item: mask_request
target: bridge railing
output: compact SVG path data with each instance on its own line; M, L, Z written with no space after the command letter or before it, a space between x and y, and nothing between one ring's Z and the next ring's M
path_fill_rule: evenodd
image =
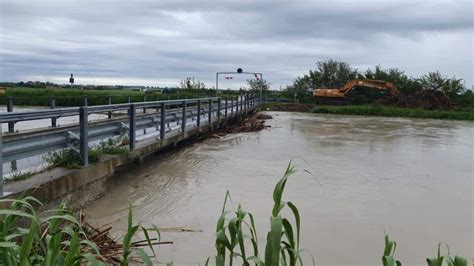
M207 126L211 127L214 121L220 121L240 114L254 108L258 105L258 98L251 95L243 95L229 99L222 99L218 97L192 99L159 101L75 107L45 110L0 113L0 124L8 124L8 133L0 133L0 195L3 194L3 163L10 163L16 165L16 160L27 158L66 148L71 148L79 154L81 159L81 165L85 167L89 164L89 148L97 141L116 136L128 136L128 147L131 151L136 148L137 138L137 131L143 130L146 135L147 128L155 128L156 140L163 140L172 133L176 134L183 133L193 128ZM37 129L14 132L15 123L30 121L40 124L43 119L51 119L51 125L37 125ZM56 125L59 118L79 117L79 122L61 126ZM95 120L91 119L91 114L102 114L104 119Z

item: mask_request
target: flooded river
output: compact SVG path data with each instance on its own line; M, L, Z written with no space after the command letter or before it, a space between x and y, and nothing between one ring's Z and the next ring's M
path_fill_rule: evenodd
M208 256L214 255L214 237L215 225L221 210L226 190L230 190L233 205L242 204L244 209L255 214L262 251L271 213L273 188L291 159L299 171L289 179L284 197L297 205L302 217L302 246L315 257L317 265L381 265L384 233L388 233L398 242L397 257L406 265L426 265L425 258L436 255L438 241L446 241L453 251L467 257L473 256L473 166L474 123L470 122L350 116L340 116L294 113L269 113L275 118L266 122L272 127L260 132L228 135L220 139L211 139L149 160L143 165L118 175L109 186L107 195L85 210L90 222L99 225L114 223L116 235L124 231L129 204L132 204L136 222L146 226L156 225L162 228L186 228L202 232L164 232L161 239L175 241L172 246L160 247L161 261L173 261L175 265L202 264Z

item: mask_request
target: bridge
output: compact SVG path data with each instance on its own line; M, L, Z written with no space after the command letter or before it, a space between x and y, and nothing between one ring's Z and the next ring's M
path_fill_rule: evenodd
M12 169L17 168L15 161L65 149L70 149L77 153L80 166L84 169L90 167L89 156L90 148L96 146L103 140L119 136L126 137L128 144L129 155L142 156L152 153L201 133L221 127L234 119L245 115L257 107L259 103L259 98L247 94L236 97L223 99L218 97L177 100L157 101L102 105L15 112L5 112L0 114L0 124L8 124L8 132L0 132L0 196L17 191L4 192L3 175L3 165L9 163ZM15 124L27 121L33 121L38 124L38 128L27 130L15 131ZM57 123L58 119L68 117L80 118L78 122L59 126ZM91 115L99 115L100 119L91 119ZM45 125L45 121L50 121L50 126Z

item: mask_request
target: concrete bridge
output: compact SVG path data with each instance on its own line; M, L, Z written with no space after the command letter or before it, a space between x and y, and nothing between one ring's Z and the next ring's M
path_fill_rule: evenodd
M88 192L87 198L94 198L103 192L97 182L102 183L118 169L141 160L146 156L174 146L183 141L233 123L254 110L259 105L259 99L251 95L244 95L232 99L208 98L116 104L18 112L0 113L0 123L9 125L9 133L0 133L0 194L4 197L14 198L20 194L26 192L45 202L50 202L66 197L84 197ZM27 179L3 184L3 166L10 164L10 169L18 171L16 161L64 149L71 149L78 154L80 169L70 169L58 168L41 172ZM128 152L124 154L104 156L100 161L93 164L88 161L90 148L96 146L102 141L114 137L123 137L128 143ZM36 129L14 131L15 125L26 121L37 123ZM79 122L58 126L57 120L66 117L79 118ZM98 114L100 118L89 119ZM91 185L96 191L91 191Z

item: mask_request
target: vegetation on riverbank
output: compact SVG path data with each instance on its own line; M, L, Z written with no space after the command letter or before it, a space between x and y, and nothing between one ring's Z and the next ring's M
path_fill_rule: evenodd
M73 148L67 148L59 151L48 153L44 158L47 163L52 167L63 167L71 169L76 169L81 168L81 158L77 147ZM128 149L122 145L125 140L121 138L117 139L111 139L111 138L106 141L101 141L97 146L89 148L88 157L89 163L94 163L99 161L101 157L107 154L113 155L116 154L124 154L128 152Z
M76 218L71 211L61 205L57 209L39 213L38 208L43 208L43 204L31 196L16 200L4 199L0 201L0 206L9 206L0 210L0 265L98 265L113 264L128 265L132 263L150 264L161 264L153 247L162 244L172 244L172 242L161 242L159 230L155 225L151 230L134 224L131 206L128 215L128 227L121 244L115 241L107 235L110 229L99 230L91 227L83 221L82 217ZM244 211L240 204L234 212L226 210L227 201L230 200L230 194L227 190L221 214L217 222L215 239L216 256L212 259L208 258L205 265L209 265L212 261L219 266L238 264L243 265L303 265L303 250L300 246L301 217L297 208L292 202L283 201L283 194L287 180L296 171L290 162L283 176L276 184L273 191L273 207L270 219L270 229L267 234L264 253L259 251L257 228L252 214ZM467 266L467 259L457 256L452 256L448 249L447 255L443 255L439 243L437 256L427 259L428 266ZM401 262L395 259L396 242L385 236L385 248L381 259L383 266L402 266ZM132 241L141 230L144 240ZM150 237L151 232L157 233L155 238ZM140 247L149 247L148 253ZM291 219L283 214L290 213Z
M415 109L411 108L405 108L386 106L373 104L371 105L324 105L306 104L284 103L267 103L261 106L261 110L278 111L286 111L307 112L327 114L359 115L372 116L398 117L419 118L441 119L456 120L463 120L474 121L474 108L469 107L461 108L452 111L434 110L428 110L419 108Z
M374 116L400 117L417 118L443 119L454 120L467 120L474 121L474 109L468 108L464 108L452 111L434 110L427 110L419 108L415 109L409 108L404 108L376 105L349 105L345 106L316 106L311 112L315 113L332 114L357 115Z

